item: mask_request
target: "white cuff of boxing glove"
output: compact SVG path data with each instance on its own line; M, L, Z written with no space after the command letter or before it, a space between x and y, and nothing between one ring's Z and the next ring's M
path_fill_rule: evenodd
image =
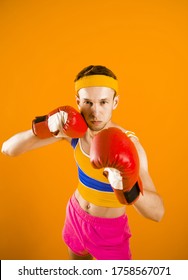
M53 135L53 136L57 138L62 137L65 135L63 131L63 127L66 122L68 117L68 113L64 112L63 110L52 115L48 118L48 125L49 129Z
M123 186L122 177L120 174L120 173L117 169L113 168L106 168L103 170L108 172L108 173L107 177L109 182L111 186L115 189L123 190Z

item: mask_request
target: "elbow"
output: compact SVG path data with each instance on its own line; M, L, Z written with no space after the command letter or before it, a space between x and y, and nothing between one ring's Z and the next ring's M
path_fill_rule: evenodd
M157 222L160 222L163 218L165 214L165 208L164 203L162 198L160 196L161 200L161 204L159 208L159 209L158 213L159 211L158 216Z
M156 222L161 222L161 221L163 218L165 213L165 209L163 203L160 208L159 207L156 213L154 218L152 219Z
M11 149L7 143L8 142L4 142L1 149L1 153L3 153L5 155L12 157L14 157L18 155L14 149Z
M158 213L154 219L152 219L156 222L161 222L162 219L164 215L164 213Z
M158 209L154 211L155 212L149 214L147 213L148 214L143 214L144 217L155 222L161 222L162 218L163 218L164 214L165 213L164 208L162 209Z
M164 206L163 208L160 212L157 222L159 222L163 219L165 212Z

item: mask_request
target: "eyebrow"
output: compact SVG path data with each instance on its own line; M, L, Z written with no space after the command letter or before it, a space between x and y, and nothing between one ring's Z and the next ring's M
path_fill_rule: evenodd
M99 101L108 101L110 99L108 98L101 98L103 99L99 99ZM87 98L84 98L84 101L91 101L92 103L92 100Z

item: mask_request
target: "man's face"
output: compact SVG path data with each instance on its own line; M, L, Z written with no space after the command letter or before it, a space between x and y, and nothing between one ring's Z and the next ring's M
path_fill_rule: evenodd
M83 88L79 90L77 98L77 103L81 112L83 115L86 121L89 128L93 131L99 131L104 128L107 127L111 120L112 112L117 106L118 102L118 96L114 96L114 90L110 88L104 87L86 87L88 88Z

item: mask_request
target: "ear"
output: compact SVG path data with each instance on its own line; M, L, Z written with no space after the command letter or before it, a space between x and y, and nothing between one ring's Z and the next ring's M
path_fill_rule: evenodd
M113 109L114 111L117 107L119 102L119 96L115 96L113 102Z
M80 99L78 95L74 96L76 97L76 101L79 111L80 109Z

